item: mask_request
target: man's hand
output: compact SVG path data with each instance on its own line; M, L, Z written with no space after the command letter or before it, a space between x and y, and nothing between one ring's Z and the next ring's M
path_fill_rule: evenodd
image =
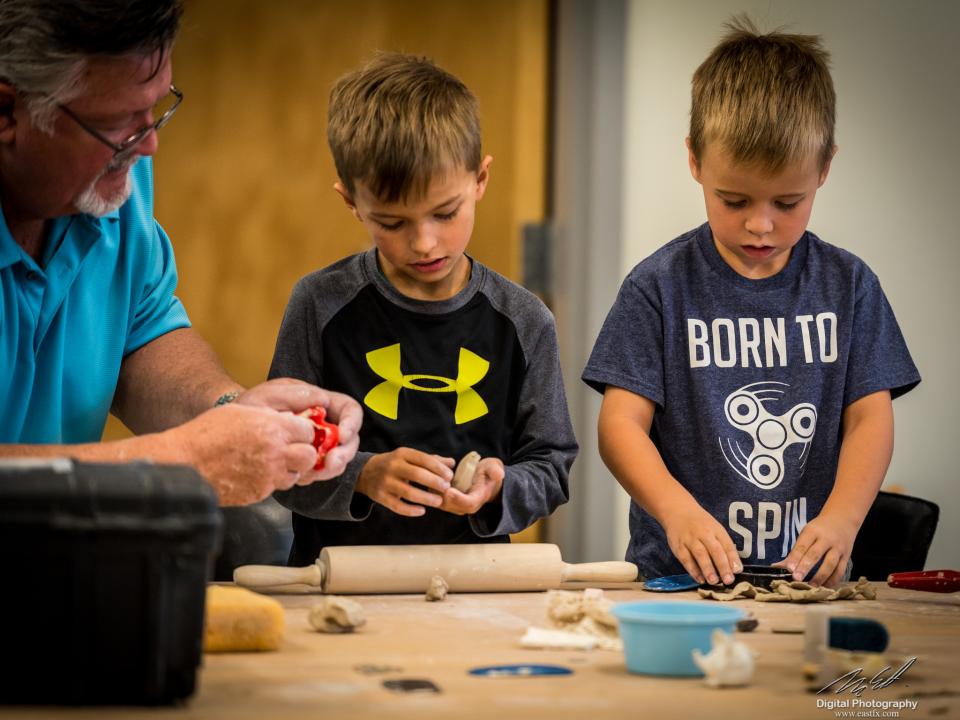
M222 505L241 505L259 501L277 490L287 490L299 481L312 475L317 452L312 444L314 430L311 421L288 412L281 412L263 407L255 407L233 404L209 410L190 421L161 434L158 439L169 451L156 453L156 460L174 461L193 465L216 489Z
M338 425L340 444L325 455L323 470L303 472L296 480L296 484L305 485L317 480L326 480L340 475L356 454L359 444L359 430L362 424L363 412L359 404L352 398L344 394L328 391L305 382L289 378L278 378L260 384L242 393L232 404L256 406L297 413L311 407L320 406L327 410L327 421Z
M406 447L401 447L391 452L374 455L367 461L357 481L356 490L398 514L409 517L420 517L426 512L425 507L440 507L443 501L442 493L448 490L453 476L453 460Z
M788 568L793 574L794 580L804 580L809 572L822 560L819 568L810 583L835 588L843 582L847 566L858 529L856 525L839 517L832 516L822 513L805 525L789 554L774 566Z
M467 493L460 492L456 488L451 487L444 491L441 509L456 515L471 515L479 511L482 506L497 498L500 494L505 474L505 469L502 461L498 458L483 458L478 464L474 476L472 485Z
M664 519L664 527L671 550L687 571L698 583L718 584L721 578L725 584L732 584L734 580L733 573L742 571L742 564L736 549L725 528L712 516L695 503L671 512Z

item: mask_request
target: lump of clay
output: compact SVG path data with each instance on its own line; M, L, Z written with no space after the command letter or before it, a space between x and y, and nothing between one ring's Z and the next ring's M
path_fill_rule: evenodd
M461 459L456 468L452 484L458 491L465 493L469 491L472 485L477 466L482 457L476 451L470 451Z
M596 639L597 646L603 649L617 650L622 649L622 642L619 637L617 621L610 611L613 603L604 597L602 590L591 588L580 592L557 590L550 590L547 594L547 617L553 628L571 633L590 636Z
M717 628L711 636L712 650L704 655L698 648L692 651L693 660L704 673L706 682L710 687L733 687L747 685L752 677L754 669L753 653L745 644L735 641L732 636Z
M564 630L539 628L531 626L526 631L520 642L521 647L536 649L591 650L599 645L599 637L571 632Z
M431 579L424 598L428 601L443 601L446 597L449 586L443 577L435 574Z
M322 601L314 605L309 611L309 622L318 632L333 633L348 633L365 624L366 620L362 606L356 602L343 597L331 596L324 597Z
M824 587L815 587L806 582L773 580L769 589L754 586L748 582L744 581L727 590L717 590L700 587L698 593L702 598L726 601L744 598L753 599L760 602L795 602L802 603L843 600L876 600L876 592L864 576L853 586L844 586L835 590Z

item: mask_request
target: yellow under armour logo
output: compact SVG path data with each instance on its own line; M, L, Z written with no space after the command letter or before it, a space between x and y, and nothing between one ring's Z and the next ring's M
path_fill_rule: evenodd
M453 379L435 375L419 374L403 375L401 369L401 347L399 343L365 353L368 366L385 381L370 390L364 398L364 404L379 414L394 420L398 417L399 392L404 388L424 392L454 392L458 395L455 411L455 423L459 425L483 416L489 412L486 403L473 388L488 372L491 363L465 348L460 348L457 377ZM423 380L433 381L440 384L433 387L416 384Z

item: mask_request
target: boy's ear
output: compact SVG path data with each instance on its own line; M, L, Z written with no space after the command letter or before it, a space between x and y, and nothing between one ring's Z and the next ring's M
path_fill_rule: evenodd
M820 172L818 188L824 184L828 176L831 167L833 156L834 158L838 150L838 146L834 145L830 156L824 164Z
M5 143L13 142L16 126L15 111L17 99L17 92L13 86L4 82L0 82L0 142Z
M348 208L357 220L362 222L362 219L359 214L355 203L350 193L340 180L334 184L334 189L342 198Z
M490 176L490 171L489 169L493 159L491 155L487 155L482 160L478 169L477 176L477 193L475 199L478 201L482 199Z
M688 136L684 141L688 151L688 162L690 170L692 176L697 182L702 184L699 163L692 149L690 139Z

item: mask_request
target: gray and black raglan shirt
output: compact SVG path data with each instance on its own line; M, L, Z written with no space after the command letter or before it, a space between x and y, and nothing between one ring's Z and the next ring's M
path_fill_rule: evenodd
M554 321L549 311L537 297L474 260L468 285L454 297L440 301L421 301L401 295L378 270L375 249L347 258L300 280L294 288L281 327L269 377L295 377L356 398L364 408L359 452L341 477L276 493L278 500L293 511L295 536L291 564L310 564L327 545L502 542L568 500L568 473L577 451L562 383ZM501 496L472 516L459 516L431 508L415 519L399 515L354 491L360 470L373 454L391 452L401 446L456 459L471 451L503 460L506 470Z
M609 384L643 396L656 403L651 436L671 474L727 529L744 562L768 564L785 558L806 522L819 514L833 486L838 464L843 409L861 397L886 389L896 398L921 380L877 276L857 257L807 232L794 248L784 269L768 279L752 280L740 276L722 260L707 223L669 243L634 268L624 282L596 342L582 378L601 393ZM637 563L644 578L684 572L670 550L663 529L651 515L632 502L627 559Z

